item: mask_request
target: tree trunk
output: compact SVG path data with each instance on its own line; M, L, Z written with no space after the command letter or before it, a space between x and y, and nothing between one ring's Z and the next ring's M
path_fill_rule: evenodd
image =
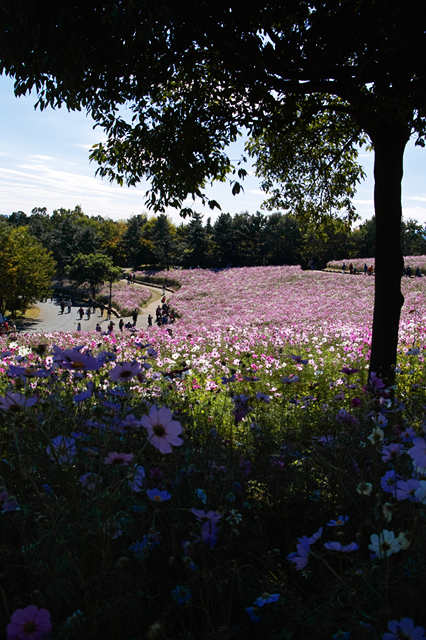
M401 290L401 281L403 262L400 239L402 214L401 197L401 185L403 173L403 154L409 135L407 128L400 125L380 123L370 134L375 150L374 176L375 180L374 197L376 224L375 273L375 296L370 366L370 373L373 371L385 379L388 384L394 384L400 314L404 300Z

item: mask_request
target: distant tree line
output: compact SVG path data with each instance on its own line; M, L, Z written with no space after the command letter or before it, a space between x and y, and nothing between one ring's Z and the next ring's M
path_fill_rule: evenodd
M88 217L78 205L73 210L59 209L48 215L45 208L34 208L29 216L20 210L2 219L10 227L25 227L52 256L56 263L58 276L64 277L78 254L103 254L109 257L115 266L136 268L142 266L168 269L173 265L185 267L211 267L300 264L304 267L313 259L316 268L323 268L329 260L373 257L375 249L375 218L368 220L353 230L341 219L328 220L317 228L301 222L292 214L273 213L267 214L246 212L237 214L221 213L213 224L209 217L204 224L202 214L195 213L189 223L174 224L163 214L151 217L146 214L135 215L126 220L115 221L100 216ZM426 255L426 230L415 219L402 222L401 238L403 255Z

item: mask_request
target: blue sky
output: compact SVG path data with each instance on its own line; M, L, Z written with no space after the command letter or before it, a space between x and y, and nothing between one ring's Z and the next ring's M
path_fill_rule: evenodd
M13 92L13 81L9 78L0 76L0 187L1 191L0 214L8 215L14 211L21 210L30 215L32 208L46 206L49 214L56 208L73 208L79 204L87 215L98 215L115 219L125 219L132 215L145 212L144 195L148 185L141 184L137 187L120 187L95 176L96 165L88 161L90 147L104 138L102 130L93 128L93 121L82 112L69 112L65 109L40 111L34 111L35 98L28 96L15 98ZM405 218L413 218L426 223L426 149L416 148L410 141L405 154L403 190L403 213ZM234 197L228 184L216 184L208 190L208 195L219 202L224 212L237 213L243 211L254 213L259 209L264 198L260 190L259 182L253 174L244 179L244 192ZM373 154L362 153L360 159L367 173L367 179L359 186L354 202L359 214L364 219L373 216ZM196 202L194 209L215 220L219 214ZM230 151L231 158L237 160L243 151L243 140L233 145ZM174 222L178 223L182 220L176 210L170 209L169 213Z

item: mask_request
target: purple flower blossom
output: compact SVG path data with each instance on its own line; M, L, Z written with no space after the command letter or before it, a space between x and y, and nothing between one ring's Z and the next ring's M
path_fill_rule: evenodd
M370 377L370 383L373 389L376 390L380 390L385 388L385 385L382 379L378 377L376 373L375 372L371 372Z
M97 371L104 365L103 361L90 355L86 355L81 353L80 349L67 349L63 350L53 344L53 350L56 360L60 361L60 366L65 369L76 371Z
M381 479L381 486L385 492L386 491L392 493L395 491L396 481L403 479L393 470L389 470Z
M153 488L155 489L148 489L146 493L150 500L158 502L163 502L168 500L171 498L171 494L170 494L166 491L158 491L160 490Z
M350 543L349 545L343 546L338 542L327 542L329 543L324 543L324 547L329 550L331 551L348 552L354 551L359 549L359 546L354 542Z
M15 497L13 496L8 496L3 503L2 509L2 513L19 510L20 508L18 503Z
M277 602L279 598L279 594L271 594L265 593L260 597L255 600L254 604L258 607L262 607L266 604Z
M195 508L191 508L191 511L200 522L211 522L216 523L222 518L221 514L211 510L206 513L204 510L196 510Z
M336 521L333 519L329 521L326 525L332 527L345 525L344 524L348 521L349 517L349 516L339 516Z
M102 477L95 473L88 473L81 476L80 476L79 480L83 487L87 487L87 489L92 490L95 488L97 483L101 483L104 479Z
M210 549L214 547L217 541L217 537L218 529L216 523L213 521L203 522L201 529L201 539L206 546Z
M417 437L412 440L414 446L408 451L409 456L413 459L416 465L421 468L426 468L426 439L423 437Z
M408 499L413 502L417 502L416 492L420 485L420 481L413 479L408 479L407 481L399 480L396 482L395 489L392 493L397 500L403 500Z
M113 465L128 466L129 462L133 460L135 454L130 454L111 452L104 458L104 465Z
M302 541L296 546L297 552L293 552L286 557L291 562L295 564L297 570L299 571L305 568L308 562L308 557L311 551L310 546L307 539Z
M141 466L135 465L135 470L134 474L132 478L128 483L131 489L135 492L140 492L142 487L143 482L146 474L144 468Z
M52 446L49 445L46 450L52 460L56 461L60 464L71 463L76 455L76 447L74 438L68 438L64 436L58 436L51 440Z
M7 626L7 640L40 640L48 635L52 629L52 625L50 619L51 615L49 611L43 608L39 609L34 605L29 605L24 609L18 609L11 615L11 621Z
M388 462L393 459L399 456L404 450L403 444L392 443L392 444L384 446L382 450L382 462Z
M184 604L188 602L192 597L192 596L189 590L185 587L181 586L176 586L172 591L172 595L175 600L180 604Z
M401 640L402 638L406 640L425 640L425 629L420 626L415 627L414 622L411 618L405 617L399 621L395 620L390 621L387 626L390 632L383 633L382 640Z
M256 613L253 607L248 607L247 606L246 611L250 618L253 622L258 623L260 622L260 618L259 617Z
M26 398L24 394L18 393L6 393L4 397L0 397L0 409L7 410L11 409L28 408L34 405L38 401L37 397Z
M293 355L294 354L290 355L290 357L292 360L298 364L302 364L304 365L308 364L308 360L304 360L300 355Z
M109 376L112 381L125 381L129 380L136 375L141 372L141 366L137 361L131 362L133 363L128 362L118 365L109 371Z

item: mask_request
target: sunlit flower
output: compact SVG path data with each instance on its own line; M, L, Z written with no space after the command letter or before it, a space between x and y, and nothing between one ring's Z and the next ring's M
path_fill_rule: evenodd
M137 362L126 362L121 365L117 365L112 369L110 370L108 374L112 381L126 381L137 375L141 370L141 365Z
M98 371L104 364L104 362L93 356L82 354L79 349L68 349L62 350L54 345L53 348L56 359L60 361L60 366L65 369L76 371Z
M159 408L152 406L148 415L143 415L141 421L142 426L148 430L148 438L151 444L157 448L162 453L172 453L172 446L180 446L184 442L177 436L182 432L182 428L179 422L172 420L172 414L169 408L165 407Z

